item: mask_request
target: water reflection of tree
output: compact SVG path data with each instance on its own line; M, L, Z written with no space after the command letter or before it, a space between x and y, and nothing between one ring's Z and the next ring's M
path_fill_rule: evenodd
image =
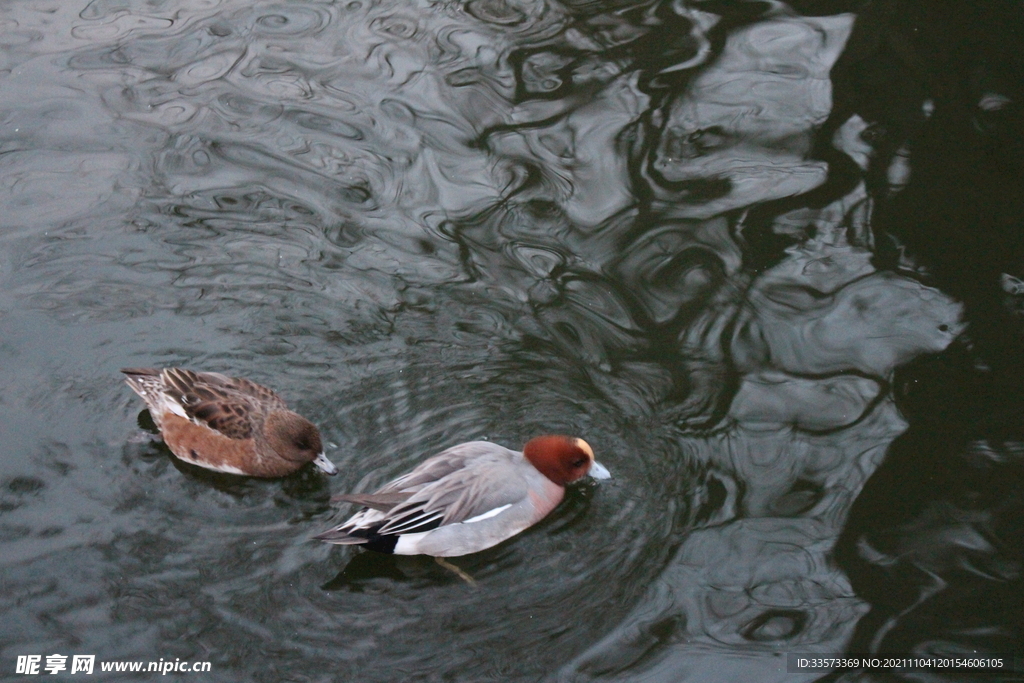
M897 371L895 394L910 429L896 441L855 506L835 552L858 592L873 604L850 647L885 652L1019 652L1024 631L1020 578L1021 444L1024 440L1020 298L1024 188L1021 160L1021 78L1024 72L1020 51L1024 14L1016 3L994 2L968 6L923 2L876 3L865 14L836 73L837 105L870 119L877 155L867 179L879 200L875 220L880 262L914 267L931 282L964 302L968 333L945 352L918 359ZM909 168L909 178L893 193L886 172L894 165ZM936 680L963 680L967 674L936 673ZM842 679L873 680L868 674L849 674Z
M1007 368L1013 385L1021 377L1016 337L1005 332L1017 314L1011 295L1024 290L1013 273L1019 257L1016 218L1017 175L1013 74L1012 27L986 34L1012 6L994 3L955 27L957 10L920 3L672 3L593 12L581 5L568 30L513 54L519 114L530 122L497 127L480 141L494 150L559 151L562 176L541 165L510 194L508 206L546 206L545 216L558 215L560 237L522 238L522 222L496 238L487 219L467 227L462 236L477 235L468 252L500 253L507 238L551 267L534 276L528 334L578 361L585 374L614 401L626 396L672 424L708 473L695 499L694 529L660 582L620 628L574 663L565 674L709 678L705 654L772 652L796 648L833 652L843 647L863 606L826 560L853 500L903 426L888 391L895 371L922 353L941 353L963 329L956 297L966 302L973 332L991 365ZM586 193L586 140L559 145L595 105L614 108L606 94L624 81L644 96L607 149L626 161L620 176L629 193L609 189L611 217L588 223L575 201ZM879 599L859 564L872 564L845 545L839 549L862 597L875 605L854 646L879 646L875 632L896 607ZM879 523L895 503L880 483L858 508L858 524ZM904 410L913 425L889 457L903 457L921 419L948 412L941 400L923 411ZM959 360L928 364L933 380L951 363L978 384L968 365L981 356L957 346ZM770 679L765 667L748 661L712 677ZM813 560L797 569L772 548L789 546ZM929 626L911 618L899 643L909 649L917 628L924 640ZM991 228L970 232L971 217L984 217ZM988 388L986 409L1007 393ZM989 453L959 438L960 451ZM920 362L897 375L918 378ZM918 527L902 518L897 536ZM915 496L925 501L935 494L925 485ZM892 466L877 475L892 486ZM977 59L956 64L961 49ZM991 452L1015 452L1001 441ZM967 258L949 245L968 245ZM943 163L951 151L962 165Z

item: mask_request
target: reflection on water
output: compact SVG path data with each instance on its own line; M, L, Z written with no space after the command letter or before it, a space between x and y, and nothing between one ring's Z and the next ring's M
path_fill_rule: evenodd
M1020 318L1012 252L994 265L977 256L971 273L1001 284L999 309L953 274L955 259L934 245L919 215L954 237L957 188L929 155L949 142L939 134L918 154L929 125L945 132L947 105L903 21L920 8L895 1L891 12L828 3L662 2L635 4L484 0L445 4L350 1L269 3L93 0L89 3L22 3L0 13L1 195L0 380L0 541L3 545L4 662L26 653L96 654L100 660L210 660L217 680L482 680L789 681L781 654L968 642L964 600L978 576L1014 577L1014 555L984 541L1011 528L1015 489L978 512L920 480L912 492L920 507L893 514L894 487L948 407L928 397L956 367L970 407L943 447L945 472L1015 462L1021 437L977 426L1009 388L976 389L983 362L1018 377L994 320ZM343 514L327 504L332 491L369 490L449 444L482 437L513 446L548 430L585 436L616 479L575 488L555 514L514 540L459 562L480 583L474 591L426 558L382 557L309 540ZM310 470L270 483L214 474L180 464L137 427L137 404L116 377L118 367L178 364L241 375L271 386L320 426L341 474L329 482ZM969 129L1009 139L1007 78L977 73L980 114ZM867 93L894 59L912 73L873 99ZM960 547L969 547L986 565L959 584ZM948 593L906 574L907 565L956 586ZM930 181L944 183L949 206L927 200ZM911 588L897 599L878 588L894 577ZM953 625L937 635L931 615L946 609ZM990 481L981 476L966 486L984 496ZM955 507L958 530L941 521Z

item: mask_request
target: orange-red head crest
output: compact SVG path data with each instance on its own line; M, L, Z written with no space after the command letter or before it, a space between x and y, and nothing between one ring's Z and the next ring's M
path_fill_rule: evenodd
M575 437L560 435L546 435L533 438L525 446L523 450L525 456L534 467L552 481L563 486L578 480L587 475L595 461L592 448L583 440Z

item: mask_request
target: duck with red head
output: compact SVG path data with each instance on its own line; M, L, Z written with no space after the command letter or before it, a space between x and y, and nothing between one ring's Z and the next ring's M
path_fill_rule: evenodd
M460 444L430 458L408 473L388 483L373 494L348 494L336 496L331 500L360 504L363 508L343 523L315 538L342 545L360 545L380 552L409 555L423 554L438 557L452 557L478 552L498 544L537 523L553 510L563 499L566 486L588 475L601 479L610 477L608 470L595 461L592 448L582 439L557 434L532 438L520 453L489 442L477 441Z

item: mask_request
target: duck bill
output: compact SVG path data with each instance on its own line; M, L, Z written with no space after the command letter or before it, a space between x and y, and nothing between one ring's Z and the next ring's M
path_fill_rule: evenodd
M607 479L611 478L611 474L609 470L598 462L594 460L589 471L590 476L596 479Z
M327 474L332 476L338 473L337 467L329 460L327 458L324 453L320 453L313 461L315 466Z

